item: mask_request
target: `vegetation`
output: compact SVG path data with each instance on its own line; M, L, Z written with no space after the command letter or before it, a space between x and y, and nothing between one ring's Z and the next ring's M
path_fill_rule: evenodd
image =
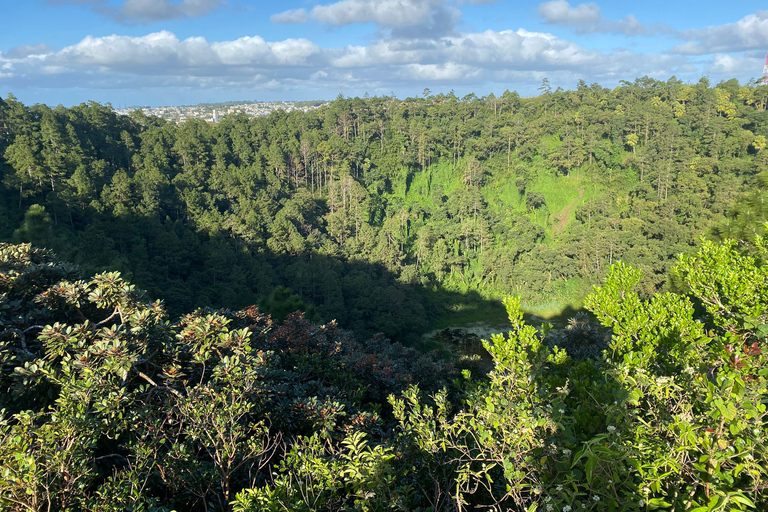
M502 97L342 98L311 113L276 113L266 118L226 117L217 125L194 121L175 126L137 113L122 117L96 103L65 109L0 100L0 237L15 243L0 242L0 509L14 511L417 511L512 510L522 512L767 510L768 240L766 217L766 87L639 79L612 90L581 83L576 91L550 91L529 100L507 92ZM447 326L446 315L472 320L497 315L501 296L512 328L483 342L483 354L461 356L409 348L429 326ZM577 313L562 330L523 322L523 311L553 312L583 304L591 314Z
M311 441L329 448L345 438L361 444L364 435L380 441L385 436L384 409L388 395L399 392L415 381L436 391L458 375L452 365L376 336L362 346L334 324L320 326L308 322L298 312L277 325L254 307L239 311L198 310L170 324L161 303L142 300L143 295L116 273L105 273L83 281L72 265L56 262L48 252L25 245L1 244L0 249L0 326L0 369L0 408L0 509L9 510L166 510L168 506L184 510L228 509L235 491L265 481L280 460L285 464L285 449Z
M366 338L377 332L410 343L449 312L476 309L511 292L522 297L525 309L547 316L581 304L581 300L620 258L644 272L638 289L644 298L666 288L668 271L676 255L693 251L698 236L720 219L739 193L755 187L766 166L766 86L740 86L734 79L711 88L705 78L693 85L642 78L612 90L582 83L573 91L548 91L536 98L521 98L515 93L482 97L426 94L423 98L341 98L312 112L277 112L263 118L225 117L216 125L193 119L179 126L140 114L117 117L111 109L92 103L69 108L25 107L10 96L0 103L0 237L47 247L91 273L116 269L179 314L201 306L238 308L257 303L272 313L299 307L315 319L332 320Z
M495 365L486 378L471 360L454 366L376 338L360 346L334 325L317 326L296 313L277 325L253 307L239 312L198 310L170 324L160 303L143 301L141 293L113 272L82 281L72 266L54 261L48 252L25 245L0 245L2 309L2 420L0 424L0 505L6 510L228 510L244 511L385 510L468 510L479 506L499 510L763 510L768 504L766 492L768 291L768 236L754 242L760 259L737 252L735 242L704 242L697 255L681 256L675 272L689 294L661 293L644 302L634 290L642 274L621 262L613 265L605 281L585 301L605 328L572 326L553 348L533 327L523 324L519 298L505 300L513 329L484 343ZM697 321L693 300L705 307L707 316ZM583 350L603 341L605 351Z

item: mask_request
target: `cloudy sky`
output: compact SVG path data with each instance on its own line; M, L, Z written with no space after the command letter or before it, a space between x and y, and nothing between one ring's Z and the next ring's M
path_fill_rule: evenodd
M3 22L0 31L0 95L11 93L26 103L73 104L93 100L120 106L186 104L215 101L332 99L338 95L417 95L424 91L487 94L513 90L532 96L545 76L554 85L573 89L580 79L609 87L645 75L664 80L673 75L691 83L706 75L713 82L736 77L743 83L760 75L768 47L768 5L765 1L665 0L579 2L570 0L282 0L0 0Z

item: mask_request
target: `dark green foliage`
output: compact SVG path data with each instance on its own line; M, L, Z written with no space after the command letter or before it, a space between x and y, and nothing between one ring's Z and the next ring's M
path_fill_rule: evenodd
M513 327L508 336L496 335L485 345L496 364L486 383L467 382L462 408L453 408L441 393L425 399L415 387L393 401L413 473L436 485L422 488L432 510L513 510L604 511L693 510L699 512L722 510L763 510L768 504L766 492L766 399L768 395L768 331L766 327L768 268L751 257L739 255L732 242L718 245L706 241L695 256L681 256L675 271L712 316L708 327L695 318L690 297L665 292L644 302L633 289L642 273L621 263L613 265L604 285L596 288L586 301L587 306L613 334L603 353L579 361L567 352L548 347L533 327L523 324L519 298L506 301ZM768 241L765 237L754 240L757 250L765 257Z
M705 240L696 255L679 257L675 273L707 311L706 324L696 319L690 297L666 292L644 301L633 289L642 278L640 271L618 262L585 303L612 335L606 346L605 333L580 316L560 336L550 331L550 340L566 349L548 347L544 336L523 322L519 299L506 299L512 330L482 343L494 362L486 378L459 377L452 365L377 337L362 345L333 323L320 326L293 312L279 325L253 307L237 311L199 309L171 324L161 304L147 302L139 291L113 271L82 281L75 269L30 246L0 245L4 328L0 333L0 391L5 402L0 419L0 503L4 510L234 510L238 511L397 510L543 509L608 511L681 510L763 510L766 505L766 398L768 394L768 268L765 264L768 241L764 236L753 243L759 257L740 255L733 240L719 245Z
M171 324L161 303L143 301L143 294L113 271L83 281L73 266L56 262L47 251L0 243L0 293L2 297L0 347L0 507L5 510L228 510L238 490L264 484L289 451L314 434L330 447L354 438L359 452L363 433L380 440L390 417L386 398L421 380L434 392L457 376L451 365L378 337L363 345L333 323L319 327L295 312L279 325L253 307L239 311L199 309Z
M282 285L325 320L335 319L366 337L377 330L399 340L414 342L432 319L447 312L425 290L437 288L494 300L511 291L523 297L527 306L550 314L578 302L619 258L644 271L641 292L646 296L666 287L666 276L676 254L691 251L699 233L721 218L736 194L754 185L765 166L766 126L765 86L734 88L734 83L686 85L673 78L666 82L643 78L611 90L594 85L571 91L550 91L537 98L428 95L418 98L342 98L311 112L276 112L267 117L229 116L216 125L196 120L177 126L139 114L118 117L111 109L92 102L71 108L26 107L10 96L0 106L1 233L8 239L44 244L90 272L118 269L156 297L166 298L174 315L200 306L229 307L271 303ZM728 231L760 214L746 198Z
M580 312L568 320L568 324L563 330L550 330L544 340L552 348L556 347L565 351L569 356L575 360L591 359L596 360L600 359L604 350L608 347L612 332L603 328L595 322L591 321L590 316L585 312Z
M71 108L25 107L11 96L0 102L0 237L43 244L79 264L85 273L29 245L0 244L0 508L12 510L460 510L486 507L499 510L762 510L766 502L766 254L762 206L768 88L642 79L608 90L597 85L553 91L544 83L539 98L435 96L338 100L316 111L173 125L138 114L122 117L95 102ZM506 301L513 330L484 344L494 369L478 376L487 361L470 358L452 364L388 340L415 342L437 316L468 310L511 291L523 298ZM521 321L523 305L551 313L579 300L604 278L585 303L604 327L581 317L545 337ZM740 242L704 243L694 257L697 235L724 218L719 233ZM150 302L128 279L169 303ZM670 279L690 296L661 292Z

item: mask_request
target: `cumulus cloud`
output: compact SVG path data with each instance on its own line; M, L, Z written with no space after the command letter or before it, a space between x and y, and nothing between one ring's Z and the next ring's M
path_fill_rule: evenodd
M309 58L320 51L319 47L306 39L288 39L276 42L267 42L259 36L247 36L235 40L209 43L205 38L195 36L181 41L172 32L163 31L139 37L132 37L115 35L103 37L87 37L75 45L62 49L54 58L66 64L115 70L134 70L181 69L190 74L208 74L212 68L225 67L233 68L267 66L300 66L305 64Z
M461 69L493 69L500 68L534 69L571 68L590 64L598 65L605 56L602 52L586 50L572 42L560 39L550 34L521 30L495 31L490 30L423 42L388 40L379 41L369 46L350 46L330 61L334 67L366 67L381 64L397 65L436 66L422 69L447 70L449 65L469 66Z
M469 66L449 62L442 64L409 64L405 69L405 74L410 78L416 80L441 81L462 81L473 78L480 74L480 70Z
M334 51L329 63L334 70L346 69L358 76L367 75L381 82L385 76L395 77L403 84L440 84L454 86L495 83L508 84L539 83L545 75L557 83L574 84L580 77L590 81L615 80L644 74L666 78L672 74L682 74L695 71L684 57L657 54L645 55L640 60L637 54L626 51L610 53L586 49L574 43L549 34L521 29L515 31L484 31L425 41L382 40L367 46L352 46Z
M748 74L756 75L762 68L763 63L763 59L743 56L724 54L716 54L713 58L710 73L730 76Z
M12 48L3 54L8 58L15 59L22 59L26 57L43 55L54 52L52 47L44 42L32 45L24 45Z
M390 36L400 38L423 38L440 37L454 33L455 26L461 21L461 11L447 0L340 0L326 5L317 5L309 12L303 9L288 10L271 16L271 20L276 23L303 23L311 20L319 23L337 26L343 26L362 23L370 23L391 31ZM470 3L486 3L493 0L472 0L467 2L461 0L455 4Z
M681 31L677 36L688 41L673 48L670 52L679 54L696 55L744 51L752 49L762 49L768 47L768 11L757 11L756 13L748 15L734 23L697 29Z
M567 0L553 0L540 5L538 9L539 14L549 23L561 25L573 25L585 23L596 23L602 20L601 10L596 3L591 3L581 4L576 7L572 7Z
M295 9L282 12L271 16L270 19L273 23L284 24L296 24L305 23L308 19L307 11L302 8L300 9Z
M191 18L203 16L222 6L227 0L184 0L179 3L174 3L169 0L126 0L120 5L114 5L106 0L47 0L49 4L56 5L73 4L90 6L93 10L120 23L133 24L147 24L175 19Z
M517 30L472 32L431 39L381 39L370 44L326 49L306 39L265 40L257 35L225 41L209 41L201 37L181 39L171 32L163 31L139 37L122 36L88 37L71 46L41 54L35 52L0 53L0 72L5 83L14 87L44 83L49 87L76 87L87 89L154 87L185 87L201 89L227 87L271 87L336 88L340 82L369 91L389 91L395 88L443 85L454 87L505 83L512 88L522 80L539 82L544 75L570 85L580 78L595 81L647 74L660 77L683 72L688 61L686 57L671 55L643 55L642 59L629 52L604 52L586 49L573 42L546 33Z
M646 25L642 23L631 14L620 20L616 21L610 20L603 17L599 6L593 2L580 4L574 7L566 0L553 0L541 4L538 9L539 15L548 23L556 25L571 27L578 33L613 33L631 36L650 36L660 33L673 33L673 29L667 25L658 23Z

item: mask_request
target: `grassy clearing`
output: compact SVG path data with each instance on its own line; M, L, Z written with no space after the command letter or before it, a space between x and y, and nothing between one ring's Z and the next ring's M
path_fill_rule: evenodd
M530 188L531 191L537 191L543 193L550 214L555 215L571 205L579 196L580 190L583 186L581 182L574 179L562 176L541 176Z
M418 204L424 207L433 207L434 192L440 189L443 195L450 195L457 189L464 186L460 169L463 164L460 160L457 164L457 170L453 170L451 162L439 162L431 166L424 171L416 171L409 174L407 191L405 185L406 179L402 178L393 195L404 199L406 205Z
M503 179L492 180L483 187L482 192L489 209L496 211L501 210L523 212L525 208L524 203L516 186L514 179L503 178Z
M571 278L556 289L550 300L538 300L524 301L521 305L524 312L538 316L551 321L563 318L566 320L576 312L582 309L584 298L590 293L591 288L587 282L581 278Z
M500 300L486 299L481 299L467 295L464 300L447 304L444 313L432 319L429 324L429 330L443 329L450 327L459 327L481 322L493 324L497 323L501 324L506 322L508 319L505 308Z
M452 290L451 296L446 292L444 299L440 297L440 303L445 305L444 312L433 317L429 324L428 330L443 329L449 327L462 327L482 322L488 324L503 324L507 322L507 315L500 297L482 297L472 291L463 295L457 300L455 295L456 290ZM544 299L523 301L521 305L525 316L525 320L534 325L544 319L560 328L565 326L569 318L582 309L584 299L591 290L589 284L580 278L573 278L559 285L549 300ZM439 296L441 290L436 290Z

